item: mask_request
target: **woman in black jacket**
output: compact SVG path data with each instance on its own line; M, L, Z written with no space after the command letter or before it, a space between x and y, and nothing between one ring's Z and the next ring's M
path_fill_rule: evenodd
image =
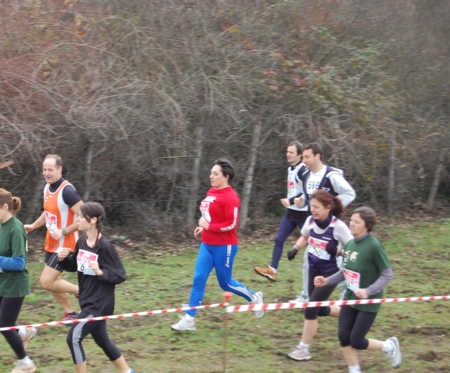
M105 217L104 209L99 203L89 202L82 205L77 220L79 230L86 233L76 244L75 251L71 254L69 248L61 248L58 253L59 263L64 270L71 272L78 272L78 280L80 292L79 301L81 310L77 319L82 319L113 314L115 301L114 294L116 284L120 284L126 280L126 274L121 261L114 247L101 233L102 223ZM106 320L91 322L82 322L72 325L67 338L67 342L70 349L77 373L86 373L86 358L82 344L83 339L90 333L97 345L101 347L120 373L135 373L128 366L121 352L109 338L106 328Z

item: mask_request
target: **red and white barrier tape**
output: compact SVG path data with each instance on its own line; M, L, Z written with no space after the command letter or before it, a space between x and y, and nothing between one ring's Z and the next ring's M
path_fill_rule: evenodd
M292 309L303 308L318 307L331 306L335 305L339 306L350 305L362 305L366 304L389 303L409 302L418 301L448 300L450 300L450 295L446 296L429 296L417 297L397 298L375 299L346 300L338 301L305 302L293 303L275 303L254 305L256 304L230 306L226 307L226 312L236 312L257 311L262 310L267 311L271 310Z
M0 328L0 332L12 330L16 330L22 327L25 328L65 325L76 323L88 322L119 319L142 316L171 313L176 313L191 310L205 309L221 307L226 307L226 312L240 312L264 310L265 311L273 310L292 309L338 305L340 306L347 305L360 305L365 304L388 303L443 300L450 300L450 295L446 296L429 296L417 297L397 298L375 299L348 300L338 301L307 302L291 303L273 303L256 305L252 304L248 305L243 305L229 306L229 302L225 302L207 305L185 307L148 311L96 317L72 320L58 321L54 321L43 323L5 327Z
M139 312L122 314L118 315L102 316L81 319L60 321L54 321L43 323L39 323L27 325L21 325L8 327L4 327L0 328L0 332L12 330L16 330L22 327L25 328L30 328L35 327L37 328L47 326L66 325L76 323L89 322L105 320L109 320L118 319L141 316L160 314L183 312L183 311L199 309L205 309L221 307L225 307L230 304L227 302L213 304L197 306L185 307L148 311Z

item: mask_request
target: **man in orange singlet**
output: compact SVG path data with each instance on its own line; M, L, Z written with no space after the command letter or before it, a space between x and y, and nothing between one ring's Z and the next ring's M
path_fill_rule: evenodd
M62 279L61 276L63 270L58 263L58 257L56 253L59 248L64 247L70 248L73 251L79 236L78 228L76 218L79 213L82 201L74 186L62 177L62 159L57 155L51 154L46 156L43 163L43 174L47 183L44 189L44 200L43 207L44 211L36 221L31 224L24 226L28 234L29 233L45 224L47 229L45 244L45 266L40 278L40 282L43 288L51 291L56 300L60 303L64 310L65 314L63 320L69 320L76 319L77 315L71 303L68 293L78 295L79 290L78 286L70 283Z

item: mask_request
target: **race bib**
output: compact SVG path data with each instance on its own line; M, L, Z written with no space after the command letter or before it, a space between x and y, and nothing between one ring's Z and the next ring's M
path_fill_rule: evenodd
M326 251L326 247L328 243L329 242L325 241L315 238L311 237L309 237L308 242L308 252L312 254L320 259L325 260L330 260L330 254Z
M200 207L200 211L203 218L209 223L211 223L211 216L209 212L210 203L214 201L217 198L213 196L208 196L201 202Z
M343 271L347 288L354 292L355 291L360 288L360 273L355 272L347 269L343 269Z
M49 212L45 211L45 215L46 225L47 230L52 231L57 229L58 228L57 226L58 220L56 215L52 214Z
M96 276L95 272L89 266L91 262L97 262L98 260L98 255L94 253L87 251L83 250L79 250L77 257L77 270L82 273L86 275Z

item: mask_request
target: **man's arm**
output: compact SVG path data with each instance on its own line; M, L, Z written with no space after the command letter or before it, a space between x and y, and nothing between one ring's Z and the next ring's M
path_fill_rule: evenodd
M345 208L347 206L356 198L356 192L342 175L337 173L330 176L330 181L332 185L334 190L337 194L337 196L341 201Z
M46 222L45 217L45 212L43 212L32 224L28 224L24 225L24 227L27 233L29 233L45 225Z
M78 225L76 221L74 223L66 227L62 227L62 229L57 229L51 232L50 233L52 238L57 240L59 239L66 234L72 233L76 231L78 229ZM71 207L71 210L78 216L80 212L80 208L84 201L80 201Z
M79 202L72 206L71 209L77 216L80 215L80 208L83 203L83 201L79 201ZM65 228L67 234L74 232L77 230L78 230L78 225L76 221L73 224Z

